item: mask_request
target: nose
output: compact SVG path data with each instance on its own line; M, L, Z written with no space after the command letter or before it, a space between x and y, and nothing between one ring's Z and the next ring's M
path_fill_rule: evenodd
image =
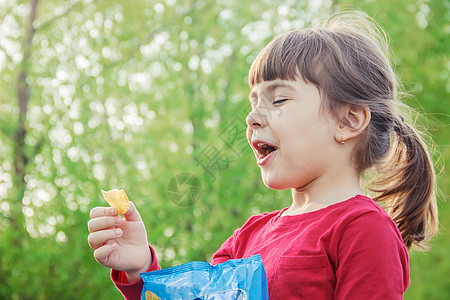
M258 112L257 108L255 108L248 114L246 118L246 122L249 128L253 130L257 129L258 128L264 127L266 123L264 116L260 113Z

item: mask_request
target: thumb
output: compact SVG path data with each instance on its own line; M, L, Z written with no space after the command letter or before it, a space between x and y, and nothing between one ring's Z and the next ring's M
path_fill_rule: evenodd
M129 204L129 208L127 212L122 216L124 216L126 221L142 221L141 217L135 206L133 202L130 201Z

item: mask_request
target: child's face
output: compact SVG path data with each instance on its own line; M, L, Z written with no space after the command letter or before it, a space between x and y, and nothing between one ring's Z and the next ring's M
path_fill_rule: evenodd
M318 89L312 84L297 78L296 82L284 80L264 81L254 86L250 94L250 101L253 109L247 117L247 138L257 158L257 162L261 169L263 182L272 189L304 188L311 184L327 182L327 177L334 176L332 170L336 163L336 148L340 144L335 141L335 132L338 125L336 121L320 109L321 101Z

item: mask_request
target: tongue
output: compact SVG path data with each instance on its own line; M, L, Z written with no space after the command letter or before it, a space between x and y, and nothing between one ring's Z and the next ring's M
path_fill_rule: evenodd
M270 154L272 152L276 150L274 147L269 147L265 149L265 154L266 156Z

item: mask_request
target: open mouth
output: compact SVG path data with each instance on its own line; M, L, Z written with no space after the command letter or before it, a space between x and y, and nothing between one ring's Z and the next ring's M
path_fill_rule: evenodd
M260 158L262 158L279 149L275 146L265 142L259 141L255 141L253 144L254 148L261 154Z

